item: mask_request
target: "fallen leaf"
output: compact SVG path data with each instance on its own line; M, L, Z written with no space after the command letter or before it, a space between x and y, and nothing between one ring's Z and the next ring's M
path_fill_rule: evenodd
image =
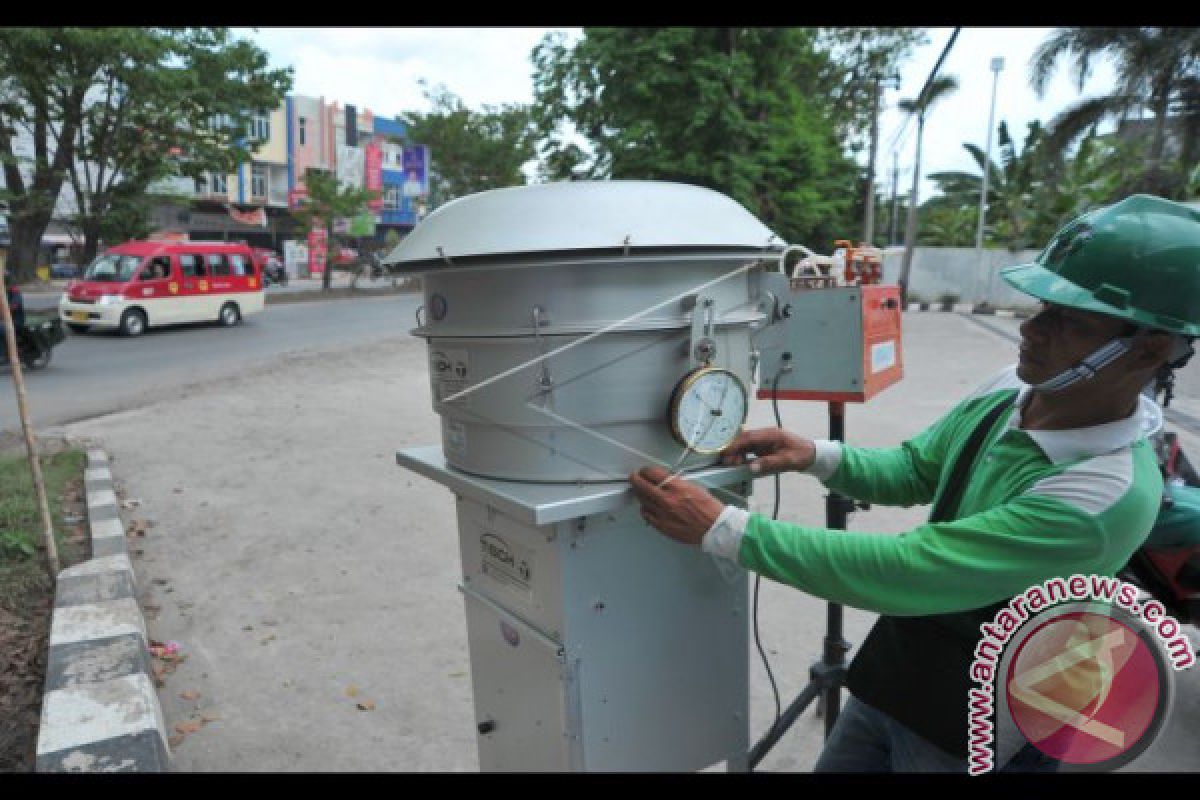
M192 721L187 721L189 722L180 723L175 726L176 731L181 734L190 734L199 731L203 723Z
M265 637L261 640L261 644L265 645L277 637L273 634L272 634Z
M181 745L185 737L182 735L171 735L168 740L170 747L175 748Z
M358 687L354 685L351 685L346 688L345 692L346 696L353 698L358 695L359 691Z
M202 714L201 718L203 722L207 723L219 720L221 718L215 714L207 713L207 712Z
M201 695L197 692L192 690L188 690L180 693L180 697L185 700L192 701L198 699Z
M356 704L356 709L363 711L371 711L375 710L376 706L374 701L367 700Z

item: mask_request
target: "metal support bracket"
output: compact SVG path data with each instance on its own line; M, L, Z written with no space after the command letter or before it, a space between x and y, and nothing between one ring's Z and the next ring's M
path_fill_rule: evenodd
M689 360L692 368L704 367L712 362L717 353L715 337L715 304L711 298L702 295L684 297L683 306L685 311L691 311L691 325L689 343Z
M538 399L544 407L548 398L554 387L553 381L549 368L549 359L543 358L540 362L539 374L537 379L536 388ZM532 323L533 333L540 356L545 356L547 351L545 342L541 337L540 328L549 325L549 314L539 306L535 305L532 309Z

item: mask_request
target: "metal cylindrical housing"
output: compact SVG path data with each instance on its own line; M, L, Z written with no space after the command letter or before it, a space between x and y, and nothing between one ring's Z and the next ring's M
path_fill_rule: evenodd
M388 261L423 275L424 303L415 334L428 340L433 407L441 417L445 458L451 466L481 476L531 482L625 481L632 470L654 464L674 469L712 465L718 456L691 454L672 436L667 414L672 388L702 362L730 370L749 388L752 384L751 330L765 318L751 297L750 271L777 259L780 247L768 247L773 235L736 203L718 194L693 187L637 183L630 185L563 187L561 204L546 201L559 195L544 186L485 193L478 204L466 197L444 207L433 231L397 248ZM671 216L670 204L657 210L671 219L666 235L658 228L654 246L635 250L620 244L651 239L650 234L631 233L607 248L597 247L586 227L575 241L558 229L543 236L533 220L515 215L509 204L497 204L496 193L518 205L530 196L544 213L571 216L570 200L581 199L593 213L607 209L609 226L618 231L621 215L630 213L620 199L645 188L665 199L677 198L708 222L699 245L687 241L686 224ZM486 240L487 221L498 216L530 226L521 252L522 236L506 229L491 246ZM733 222L726 244L714 226L724 212ZM458 251L433 237L463 230ZM644 213L629 226L654 224ZM440 253L444 263L429 260L430 252ZM488 255L489 246L504 252Z

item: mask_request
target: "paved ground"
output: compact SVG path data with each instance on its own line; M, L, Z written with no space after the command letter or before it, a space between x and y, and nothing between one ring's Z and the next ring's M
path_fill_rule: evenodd
M396 449L438 442L438 423L430 407L424 344L403 334L342 353L299 353L286 356L266 370L176 392L149 406L68 426L69 433L98 439L113 455L113 473L142 504L132 513L156 522L143 541L138 570L144 604L162 609L147 621L153 639L178 641L188 657L160 691L169 730L199 709L218 718L186 738L175 750L174 769L203 771L274 770L474 770L477 765L453 500L448 490L394 466ZM929 423L966 392L1014 358L1011 343L955 314L908 314L905 318L906 381L847 414L847 439L861 445L891 445ZM824 603L764 581L758 622L786 703L800 690L819 651L824 628ZM1141 764L1149 769L1200 769L1200 670L1184 672L1170 732ZM809 770L820 748L821 723L808 712L760 765L768 771ZM785 476L781 517L812 523L823 521L822 491L811 478ZM853 529L896 533L924 519L925 509L875 509L852 517ZM752 738L767 729L775 705L757 656L752 659ZM823 405L784 402L785 426L821 437L828 431ZM873 615L849 609L846 638L861 643ZM754 507L770 513L771 482L756 485ZM750 424L771 424L769 403L755 403ZM1200 454L1200 439L1184 434L1185 446Z

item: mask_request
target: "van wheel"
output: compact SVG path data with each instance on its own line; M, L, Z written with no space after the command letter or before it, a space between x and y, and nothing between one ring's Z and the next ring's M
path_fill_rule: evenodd
M119 323L119 330L122 335L131 337L140 335L145 332L147 325L146 316L142 311L135 309L131 309L124 312Z
M233 303L227 303L221 309L218 322L223 326L230 327L237 325L241 320L240 312L237 305Z
M79 334L87 333L91 326L86 324L74 323L67 323L67 327L74 333Z

